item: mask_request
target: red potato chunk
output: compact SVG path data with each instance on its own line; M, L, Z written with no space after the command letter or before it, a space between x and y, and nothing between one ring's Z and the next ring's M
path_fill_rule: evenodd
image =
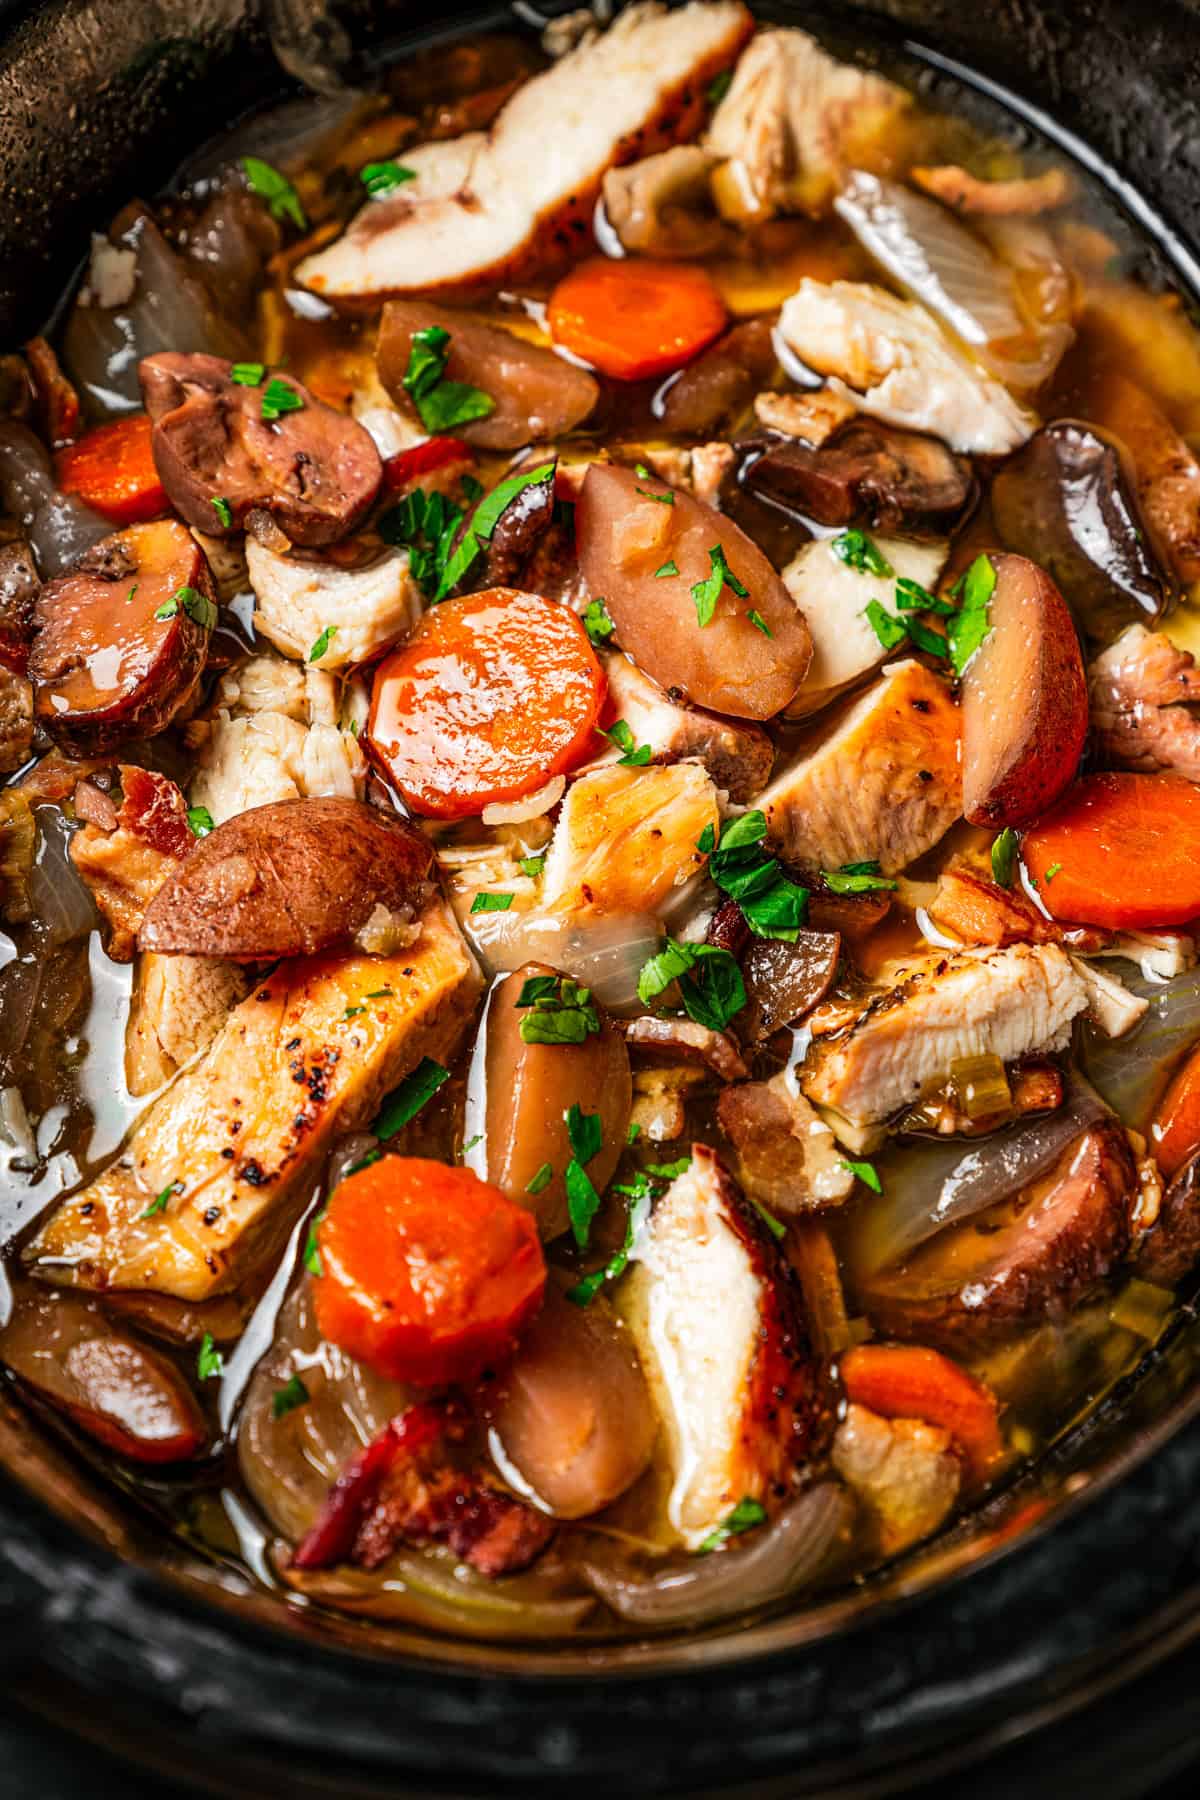
M133 525L102 540L67 572L42 588L34 615L37 629L27 668L34 686L36 720L60 746L77 754L101 754L134 737L150 737L163 730L192 699L204 668L217 611L215 589L206 559L190 533L176 520Z
M963 810L970 823L995 829L1022 824L1042 813L1074 779L1088 729L1087 680L1072 616L1055 583L1035 564L1017 555L995 555L991 559L997 577L989 608L991 631L966 669L962 692L963 768Z
M589 592L604 596L622 648L670 694L679 692L697 705L740 718L767 719L781 711L793 697L812 660L812 642L807 622L762 551L723 513L662 481L611 465L592 464L585 477L576 512L578 558ZM726 581L708 623L702 626L692 588L713 576L714 555L721 553L744 596ZM673 564L678 573L660 574Z

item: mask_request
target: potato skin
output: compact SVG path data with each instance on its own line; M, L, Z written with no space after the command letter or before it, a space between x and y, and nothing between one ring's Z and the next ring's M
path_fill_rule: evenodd
M671 695L681 693L697 705L739 718L767 719L782 711L794 695L811 662L812 644L807 622L762 551L725 514L662 482L614 465L592 464L585 478L576 511L577 550L588 591L604 596L622 648ZM748 592L744 598L725 585L710 623L700 626L691 587L711 576L710 551L722 547L728 566ZM673 561L679 574L661 577L655 572ZM765 633L748 616L754 610L768 629Z
M35 609L35 634L27 669L34 686L36 720L63 749L79 755L103 755L130 738L155 736L191 700L202 674L217 613L215 588L205 556L185 526L171 519L130 526L102 540L70 570L42 587ZM168 618L156 616L187 587L199 598L176 606Z
M433 851L420 832L399 818L356 800L337 796L279 801L233 816L198 842L184 864L161 887L147 909L138 937L139 949L161 953L214 956L237 962L315 954L351 940L379 904L391 911L418 907Z

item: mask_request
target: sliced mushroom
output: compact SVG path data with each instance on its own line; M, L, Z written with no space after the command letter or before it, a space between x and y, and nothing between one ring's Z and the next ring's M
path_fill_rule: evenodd
M856 417L816 448L791 438L770 440L745 470L743 481L750 490L829 526L853 526L918 538L944 538L958 526L976 498L977 486L970 464L937 438L889 426L875 420Z
M773 378L778 364L773 342L774 315L739 321L664 386L658 406L665 431L696 439L718 430L746 410L757 391Z
M803 1017L824 998L835 978L841 951L841 939L838 932L801 929L794 942L759 938L751 940L740 960L749 1004L737 1020L739 1033L749 1042L760 1042Z
M626 250L651 256L701 258L719 249L726 234L712 197L709 177L717 159L697 145L679 145L607 172L601 189L607 220Z

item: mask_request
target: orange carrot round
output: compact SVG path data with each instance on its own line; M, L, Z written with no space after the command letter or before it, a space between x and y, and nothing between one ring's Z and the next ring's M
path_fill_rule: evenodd
M705 271L692 265L644 260L610 260L601 258L582 263L557 285L548 304L548 322L552 340L609 376L625 381L665 375L690 361L722 332L726 322L726 309L717 289Z
M416 813L446 819L476 815L489 803L521 799L581 762L594 748L593 732L607 691L603 672L577 617L567 606L509 588L496 588L443 603L429 611L409 640L383 661L375 675L367 747Z
M151 450L151 422L143 412L99 426L77 442L58 452L56 462L59 484L65 491L75 493L104 517L120 526L154 519L168 511L168 500L157 473Z
M1022 858L1046 908L1055 919L1116 929L1179 925L1200 917L1200 790L1179 776L1097 772L1078 781L1022 839Z
M848 1350L839 1361L840 1376L847 1398L886 1418L917 1418L950 1431L964 1456L972 1479L981 1482L989 1477L1003 1453L996 1398L985 1385L942 1353L924 1346L863 1344Z
M322 1274L315 1281L316 1318L321 1335L392 1379L428 1387L469 1380L511 1355L519 1331L540 1306L547 1274L533 1214L466 1169L423 1159L388 1157L351 1175L337 1186L317 1231Z
M1157 1109L1149 1130L1149 1136L1154 1156L1162 1173L1171 1179L1200 1147L1200 1047L1188 1056L1171 1081Z

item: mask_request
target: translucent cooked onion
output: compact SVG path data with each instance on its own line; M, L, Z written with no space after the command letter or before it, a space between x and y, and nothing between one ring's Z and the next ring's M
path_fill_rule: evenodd
M96 916L90 896L69 857L70 832L66 822L56 809L38 808L39 841L35 860L29 876L29 895L33 917L39 923L41 948L46 952L88 935L95 924Z
M339 1610L417 1625L487 1641L527 1641L568 1637L596 1607L594 1595L554 1591L566 1587L566 1581L535 1572L496 1580L479 1575L443 1551L400 1551L393 1554L379 1571L367 1572L348 1567L312 1572L294 1571L281 1563L279 1573L290 1587Z
M617 915L598 917L569 917L540 909L517 913L481 913L467 920L476 949L492 974L512 971L531 961L543 961L592 989L605 1006L616 1012L632 1010L637 1004L637 977L642 965L660 948L661 926L649 915Z
M1118 1040L1107 1039L1091 1028L1086 1028L1081 1046L1081 1064L1096 1089L1126 1124L1140 1129L1168 1079L1173 1063L1200 1038L1200 965L1164 983L1123 968L1120 977L1131 992L1148 1000L1149 1010L1134 1030Z
M870 255L890 277L943 321L997 378L1020 390L1032 390L1048 378L1073 338L1069 325L1029 323L1018 307L1013 272L946 208L905 188L861 171L854 171L833 204Z
M622 1619L649 1628L679 1629L744 1612L797 1593L826 1571L840 1547L847 1543L856 1508L845 1488L828 1481L806 1490L770 1523L729 1548L653 1573L624 1571L602 1562L586 1562L583 1572L590 1586Z
M1012 1195L1047 1172L1076 1138L1108 1111L1104 1102L1085 1082L1075 1080L1061 1109L1014 1125L965 1150L957 1143L910 1145L897 1150L877 1163L885 1192L861 1208L847 1246L857 1277L863 1278L892 1265L940 1231L973 1216Z

